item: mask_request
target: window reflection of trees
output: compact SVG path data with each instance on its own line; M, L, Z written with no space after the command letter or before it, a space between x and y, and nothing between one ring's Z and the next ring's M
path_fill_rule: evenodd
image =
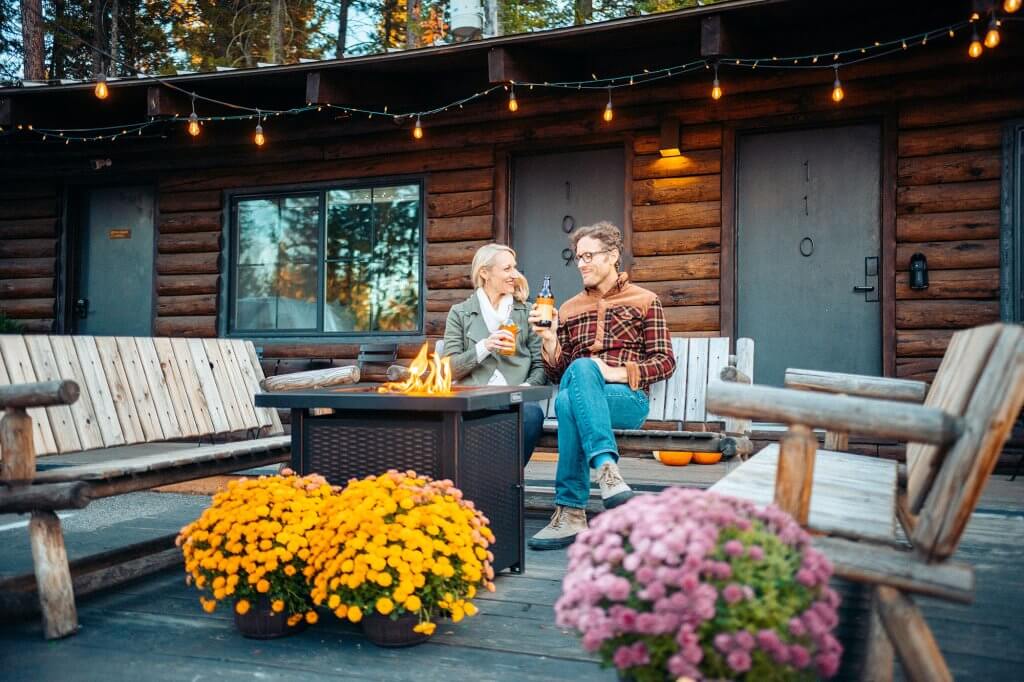
M420 193L418 185L326 191L326 240L324 246L323 332L396 332L419 330L420 274ZM237 204L238 253L236 263L236 298L234 328L241 330L317 330L318 239L320 226L319 195L242 199Z

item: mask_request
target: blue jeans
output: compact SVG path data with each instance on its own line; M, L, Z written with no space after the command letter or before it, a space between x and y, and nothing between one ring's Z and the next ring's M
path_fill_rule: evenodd
M631 390L626 384L607 384L596 363L587 358L574 360L563 375L555 402L555 409L558 422L558 460L555 485L555 501L557 505L585 509L590 493L590 470L593 457L608 453L618 460L618 452L612 429L638 429L645 421L649 407L646 392Z
M537 443L542 435L544 416L544 412L538 403L534 402L523 403L522 409L523 425L522 444L523 442L523 462L524 466L529 462Z

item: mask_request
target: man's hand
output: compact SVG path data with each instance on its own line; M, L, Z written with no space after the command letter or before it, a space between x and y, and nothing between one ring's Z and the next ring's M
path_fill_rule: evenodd
M556 308L552 312L552 319L550 327L541 327L536 324L541 318L535 303L529 312L528 320L533 330L541 338L543 352L546 358L550 359L554 358L558 345L557 337L558 321L558 312Z
M606 383L628 383L628 379L627 372L625 367L612 367L600 358L596 357L589 358L594 361L600 369Z

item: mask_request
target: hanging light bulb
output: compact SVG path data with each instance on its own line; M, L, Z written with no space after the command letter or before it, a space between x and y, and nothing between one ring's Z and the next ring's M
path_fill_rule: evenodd
M984 43L985 47L992 49L998 46L1000 42L999 23L993 15L989 23L986 35L985 34Z
M514 82L511 86L509 99L508 104L508 108L510 112L514 112L518 111L519 107L516 97L514 86Z
M611 96L611 89L609 86L608 93L608 100L605 108L603 114L603 118L604 122L610 122L613 120L614 116L612 101Z
M97 82L93 92L97 98L104 101L109 95L109 90L106 81L105 75L101 74L97 77Z
M418 114L413 131L413 137L417 140L422 139L424 134L421 124L420 116Z
M192 97L192 111L189 117L189 121L187 129L189 134L194 137L196 137L200 134L201 130L198 118L195 109L195 95L193 92Z
M266 140L263 131L261 123L261 116L262 115L258 114L258 123L256 127L254 136L253 140L256 145L260 147L264 145Z
M1011 14L1016 12L1020 9L1022 4L1022 0L1004 0L1003 5L1003 9L1006 13Z
M972 40L969 47L968 53L971 58L979 58L983 52L983 47L981 42L979 39L977 29L973 28Z
M833 101L837 103L841 102L844 98L845 94L838 75L838 65L835 66L835 77L831 96Z
M716 63L715 69L715 73L711 95L714 100L718 100L723 96L723 91L720 85L718 74L718 67Z

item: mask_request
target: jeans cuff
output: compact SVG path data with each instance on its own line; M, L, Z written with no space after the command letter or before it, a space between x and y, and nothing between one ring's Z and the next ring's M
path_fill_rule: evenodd
M558 506L567 507L577 509L586 509L587 505L586 503L581 504L574 502L568 502L561 500L556 496L555 500L555 504Z
M616 464L619 461L620 457L619 453L617 451L608 449L610 450L600 450L594 453L586 455L587 462L589 467L593 469L593 460L597 457L604 454L611 455Z

